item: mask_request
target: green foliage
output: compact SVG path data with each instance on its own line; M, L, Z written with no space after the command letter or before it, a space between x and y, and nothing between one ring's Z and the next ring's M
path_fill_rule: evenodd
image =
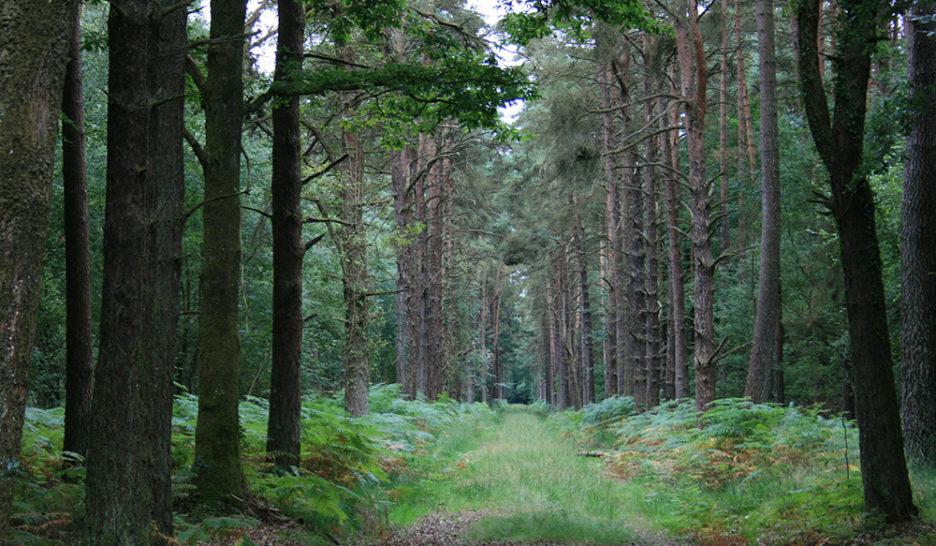
M505 3L511 9L502 22L502 26L515 42L522 45L528 44L533 40L547 36L555 29L568 32L578 39L587 38L587 30L597 21L603 21L623 30L631 27L643 29L652 32L661 32L664 27L652 19L650 14L639 1L575 0L510 0Z
M827 418L818 407L803 408L753 404L745 399L717 399L710 410L699 417L691 400L669 402L652 411L627 417L602 425L616 435L615 451L605 460L610 473L627 480L643 514L673 532L691 532L703 537L736 535L746 540L760 539L772 543L802 543L824 538L841 538L853 535L862 523L862 493L857 449L858 439L855 425L838 418Z
M629 396L612 396L600 401L586 406L582 411L583 415L582 423L587 426L596 426L608 420L631 416L637 412L633 397Z
M327 533L351 536L364 525L368 514L381 514L388 499L384 487L418 476L434 463L462 454L479 429L494 419L494 413L483 404L462 404L450 399L435 402L402 400L398 385L377 385L370 391L376 413L357 419L348 418L339 399L307 397L302 402L302 460L289 474L273 474L265 452L268 400L249 396L239 404L243 455L250 492L285 515L304 522L309 535ZM74 522L84 502L84 468L79 457L71 466L66 466L61 454L64 408L47 409L27 408L22 460L16 471L17 484L13 520L18 543L65 544L70 539L49 538L77 533ZM197 396L187 393L175 397L172 424L173 488L177 506L193 507L188 498L194 492L192 466L198 405ZM199 510L176 513L177 540L184 544L238 538L260 521L245 515L207 514ZM466 434L450 434L447 430L464 426ZM431 450L433 457L423 461Z

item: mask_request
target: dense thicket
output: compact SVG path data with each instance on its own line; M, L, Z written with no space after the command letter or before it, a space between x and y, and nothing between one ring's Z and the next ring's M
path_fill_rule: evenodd
M932 381L930 314L926 277L932 221L921 184L932 138L926 105L929 4L919 2L911 16L884 11L886 2L758 2L758 17L751 2L525 2L533 12L515 11L496 29L461 2L281 2L278 12L266 2L251 13L228 2L210 20L188 13L188 48L182 43L186 11L181 4L137 0L110 14L113 28L103 33L102 6L88 6L83 17L91 290L97 363L94 428L88 460L91 519L99 525L106 495L103 447L118 427L166 441L171 395L196 394L200 401L194 473L202 499L244 498L237 404L247 396L270 398L267 454L284 472L301 462L301 397L343 392L348 413L367 414L370 383L397 383L410 398L529 402L540 399L565 410L618 395L632 396L639 410L693 395L700 411L719 398L741 396L855 412L860 426L867 508L900 520L912 513L901 446L897 387L903 387L904 421L913 458L932 461L932 402L922 398ZM38 322L29 402L57 406L77 372L66 370L64 282L64 245L78 229L62 221L63 199L55 192L39 311L17 308ZM132 121L122 122L115 102L134 81ZM166 464L144 489L165 506ZM498 66L496 43L520 52L508 68ZM511 126L498 121L498 107L519 99ZM127 31L122 25L148 11L161 14ZM132 423L146 411L160 417L143 428ZM162 508L151 515L167 534L170 523ZM836 98L831 113L824 91L832 82ZM186 89L177 61L187 53ZM132 462L135 451L112 452Z

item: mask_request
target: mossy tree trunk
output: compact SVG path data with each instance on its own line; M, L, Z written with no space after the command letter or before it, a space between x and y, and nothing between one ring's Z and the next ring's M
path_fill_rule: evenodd
M242 87L243 50L246 0L212 0L210 38L203 101L205 106L206 128L202 263L200 278L200 359L199 400L194 465L198 498L208 503L231 502L233 496L242 497L247 489L241 464L238 389L240 350L238 323L241 250L240 170L241 132L243 104Z
M302 310L302 265L305 249L302 240L303 219L299 202L302 188L301 167L301 142L299 96L279 98L273 108L272 203L273 267L273 319L270 403L266 450L280 468L298 464L300 455L301 351L303 321ZM302 67L305 15L302 4L294 0L281 0L278 5L279 26L274 80L287 83Z
M28 384L28 374L31 365L51 196L55 145L69 41L75 25L77 2L69 0L42 2L6 0L0 6L0 94L0 191L0 541L3 541L9 519L13 492L13 476L18 465Z

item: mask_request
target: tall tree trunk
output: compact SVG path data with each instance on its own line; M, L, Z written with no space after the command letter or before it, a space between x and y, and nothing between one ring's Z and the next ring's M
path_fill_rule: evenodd
M592 327L593 316L590 303L588 276L588 264L586 248L585 233L581 218L576 215L576 223L577 241L578 245L577 252L579 271L579 284L582 320L580 332L580 365L582 381L582 404L588 404L594 401L594 375L593 371L594 351L592 336Z
M104 235L104 260L99 357L96 369L86 485L86 542L93 544L135 544L162 543L172 535L171 458L171 416L180 276L183 176L182 150L185 30L186 10L169 8L168 4L139 1L112 5L109 21L110 52L108 96L107 188Z
M493 288L494 292L492 296L491 304L492 330L492 376L493 386L491 390L492 398L496 400L502 400L504 397L503 384L503 371L501 367L499 349L501 304L503 261L498 261Z
M426 323L427 333L425 340L427 353L428 373L426 394L431 399L437 399L444 389L446 356L444 351L445 343L443 300L444 274L444 242L445 203L447 199L444 190L444 180L446 174L443 170L444 162L430 157L432 162L429 170L428 183L427 215L428 219L426 286ZM432 141L432 155L436 155L441 147L439 142Z
M675 26L680 70L681 92L686 101L686 128L690 166L689 183L691 196L690 207L692 222L690 233L693 249L695 283L694 288L694 320L695 342L694 361L697 410L704 411L715 398L715 390L717 358L714 341L714 319L715 263L712 255L711 234L711 183L706 176L704 139L706 106L707 66L696 1L687 0L686 5L688 16L678 18Z
M728 164L728 81L729 77L728 62L728 0L720 0L719 26L720 24L719 72L719 173L718 177L720 181L720 202L719 209L724 209L728 202L728 178L727 174ZM721 233L720 248L723 253L730 249L730 224L727 214L723 214L720 221L721 227Z
M555 376L557 388L556 404L559 409L563 410L569 407L569 394L567 344L566 315L566 287L564 271L564 255L561 246L553 253L553 289L554 293L553 314L555 341Z
M239 290L241 255L240 164L243 99L242 67L246 0L212 0L210 38L207 61L207 77L204 90L206 145L206 157L204 191L202 264L200 276L199 352L200 356L199 400L194 461L198 497L208 502L229 502L233 496L243 497L246 487L240 456L240 431L238 414L240 342L239 329Z
M919 106L907 140L901 218L901 261L903 378L903 427L908 457L913 460L936 466L936 407L931 398L936 389L936 228L932 216L936 206L936 133L936 42L933 32L936 26L932 21L936 8L932 1L915 3L907 19L909 56L908 77Z
M738 136L737 172L738 184L738 219L737 240L735 246L738 250L737 257L739 265L744 263L748 241L747 226L747 207L745 202L747 182L748 178L753 178L755 170L755 164L752 123L752 119L747 81L745 46L742 18L742 8L744 4L741 0L735 0L734 4L735 14L735 33L737 57L736 64ZM742 280L753 273L746 273L745 267L739 267L738 271Z
M153 460L157 469L165 469L166 475L153 478L156 501L163 519L153 518L166 536L171 536L172 514L162 507L172 507L171 480L171 427L174 387L173 380L178 352L177 347L181 277L182 241L184 222L185 168L183 149L185 80L185 54L187 46L187 9L170 0L160 0L154 8L160 17L150 16L155 43L151 44L148 58L150 74L150 96L153 119L150 128L150 168L156 179L154 186L157 201L154 214L147 219L153 242L149 247L149 262L155 265L155 314L146 328L158 341L152 345L157 361L150 377L154 384L153 405L148 416L148 438L157 438L158 450Z
M866 99L873 44L890 3L882 0L855 0L843 3L837 42L834 81L834 112L831 116L820 76L820 63L816 42L818 31L819 0L803 0L797 8L803 101L816 147L830 174L831 195L828 205L836 221L845 281L851 364L850 374L855 393L857 419L859 428L862 477L866 511L882 514L891 522L908 520L916 514L907 473L893 373L878 241L876 232L874 196L866 177L861 171Z
M645 341L647 385L646 397L648 409L659 405L661 384L660 369L661 340L660 329L660 310L662 306L659 297L659 252L658 187L657 170L654 165L659 162L659 150L658 139L650 138L645 141L645 155L648 165L645 170L646 190L645 255L644 291L646 314L645 319L646 343ZM662 74L659 67L645 77L645 90L649 96L656 89L660 88ZM657 100L647 102L645 120L651 128L656 112ZM658 47L657 40L647 36L644 40L644 49L650 53Z
M66 376L65 383L66 401L63 451L87 456L93 383L92 308L91 297L86 148L80 24L80 10L75 10L74 33L69 48L62 105L62 172L64 191L64 208L66 275Z
M363 149L357 135L348 129L344 133L345 148L349 156L347 163L347 174L339 193L339 218L341 225L334 229L342 263L342 281L345 310L344 363L345 410L354 417L365 415L369 412L370 361L367 335L368 327L368 287L367 246L363 214L365 189Z
M303 221L300 202L302 190L300 112L298 96L279 97L272 109L273 140L271 193L272 201L273 277L272 325L272 350L268 423L266 450L280 468L286 470L300 461L301 369L301 353L303 326L302 303L302 264L305 251L302 235ZM278 21L277 46L274 83L286 83L295 79L302 66L305 19L305 9L297 0L280 0L278 4Z
M679 182L673 174L665 179L665 203L667 219L669 280L668 290L669 296L669 333L668 338L671 342L670 357L673 361L666 366L672 367L673 382L672 399L688 398L689 390L688 357L685 309L685 292L682 250L682 233L679 227ZM663 142L663 151L664 161L668 163L672 173L679 173L679 163L678 134L673 132L665 135ZM671 123L675 125L679 114L677 110L673 109Z
M396 329L397 334L396 345L396 367L397 381L402 387L402 392L410 395L414 394L411 383L407 379L410 375L411 364L407 360L407 325L410 319L407 313L407 302L412 292L413 235L412 231L412 202L410 182L410 164L412 160L412 151L408 146L391 153L392 168L391 179L393 190L397 244L396 317L397 322Z
M546 402L553 406L557 404L556 395L556 371L558 363L558 356L556 324L556 297L552 271L545 271L545 286L544 333L548 347L548 357L545 366L546 394Z
M606 334L604 343L605 381L605 394L610 397L618 394L618 363L619 359L617 351L617 288L616 255L619 250L615 244L618 224L617 189L618 170L616 156L610 152L615 147L614 142L615 125L612 109L612 99L611 82L613 78L611 62L606 62L600 68L598 78L602 104L602 135L603 161L606 190L606 235L602 252L602 276L605 288L603 298Z
M780 240L781 230L780 175L776 87L776 57L774 47L774 31L773 0L758 0L758 46L760 85L760 147L762 190L761 251L757 302L752 346L744 395L759 404L770 400L770 382L774 371L780 363L775 360L779 354L776 346L780 341L777 337L780 312Z
M54 152L68 51L76 19L77 1L39 3L21 0L6 0L0 22L0 106L0 159L0 377L0 464L4 469L16 467L19 459L30 368L35 335L54 167ZM4 541L12 503L13 481L11 473L4 473L0 478L0 541Z

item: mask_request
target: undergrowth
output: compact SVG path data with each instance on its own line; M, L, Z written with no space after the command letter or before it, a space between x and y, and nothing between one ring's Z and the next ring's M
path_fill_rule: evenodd
M436 402L403 400L398 385L378 385L371 388L371 415L353 420L344 413L340 398L305 397L302 404L301 461L289 474L272 473L265 452L268 401L250 396L240 403L243 461L251 493L271 509L299 524L282 530L300 543L349 541L363 533L374 533L387 524L387 514L397 492L388 493L395 485L420 482L434 453L464 449L466 445L453 445L449 429L466 427L475 431L494 421L495 413L482 404L460 404L446 398ZM72 544L78 539L84 497L84 461L74 457L71 466L64 463L72 454L62 455L64 409L29 409L25 419L22 458L16 472L16 486L11 538L21 544ZM198 505L187 501L194 495L192 468L198 397L186 394L176 397L172 423L173 490L178 511L175 516L176 539L181 545L236 539L262 522L248 514L220 514L188 509Z
M742 543L791 544L846 541L864 531L874 522L864 517L858 446L858 433L854 424L839 417L828 417L819 409L754 404L744 399L718 400L700 419L691 400L665 403L652 411L604 421L583 418L595 409L557 415L578 442L606 444L606 472L623 482L628 490L628 501L650 522L669 533L690 533L700 539ZM934 488L933 473L913 472L916 500L923 514L932 514Z

